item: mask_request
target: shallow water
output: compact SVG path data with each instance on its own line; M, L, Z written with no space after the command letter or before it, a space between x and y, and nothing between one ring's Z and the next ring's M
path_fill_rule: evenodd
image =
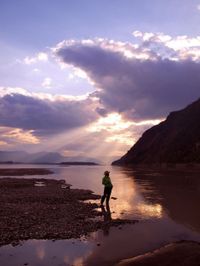
M0 265L5 266L25 265L25 264L37 266L42 265L72 265L76 266L89 265L113 265L120 260L126 258L138 255L157 248L172 241L183 240L191 240L200 241L200 216L198 208L200 197L200 183L197 175L178 173L159 173L148 171L136 171L119 167L91 166L46 166L26 165L25 167L41 167L49 168L55 171L53 175L41 176L47 178L64 179L75 188L81 188L93 190L96 193L101 194L103 190L101 183L103 172L108 169L111 173L111 178L114 186L112 196L118 199L110 201L111 214L112 218L127 218L136 219L139 221L132 225L126 225L92 233L90 237L74 240L75 239L54 241L38 240L31 240L24 242L19 246L13 247L9 245L0 248ZM17 167L24 167L24 165L18 165ZM11 165L12 168L17 166Z

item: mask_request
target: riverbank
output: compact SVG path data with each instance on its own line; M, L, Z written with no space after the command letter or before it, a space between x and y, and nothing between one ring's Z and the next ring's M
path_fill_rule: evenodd
M159 265L166 266L198 266L200 262L200 243L189 241L179 241L181 242L172 243L165 246L152 252L142 255L130 259L124 260L116 265L117 266L161 266Z
M89 190L77 189L70 189L70 185L65 184L64 180L11 178L0 178L0 246L8 244L17 245L21 240L36 239L64 239L77 238L99 229L105 229L110 226L116 226L127 223L135 223L136 221L118 219L114 220L104 219L105 215L105 211L101 212L97 210L98 204L95 203L85 202L85 200L99 200L101 196L93 194L93 192Z

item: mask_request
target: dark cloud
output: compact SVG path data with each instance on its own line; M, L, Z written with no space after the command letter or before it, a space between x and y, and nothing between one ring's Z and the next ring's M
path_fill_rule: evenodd
M134 120L159 118L165 116L171 111L181 108L200 97L200 63L189 60L183 60L175 61L168 59L157 58L156 60L146 59L140 60L133 58L126 58L123 53L116 50L109 49L98 43L91 45L80 43L73 43L70 45L68 44L57 49L56 54L63 62L67 63L86 71L88 75L93 81L97 89L93 96L98 97L100 102L101 107L104 112L111 111L117 111Z
M99 115L104 116L108 115L108 111L104 108L98 107L97 106L96 111Z
M0 125L8 127L20 128L26 130L34 130L37 135L57 133L61 131L78 127L83 126L93 121L97 118L97 114L92 110L92 100L88 99L80 101L60 100L50 101L50 100L35 98L30 96L26 96L19 94L14 94L10 95L7 95L1 98L0 99Z

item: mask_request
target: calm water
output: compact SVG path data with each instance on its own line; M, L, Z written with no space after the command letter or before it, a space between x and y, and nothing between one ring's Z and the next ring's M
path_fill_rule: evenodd
M150 251L170 242L180 240L191 240L200 241L200 215L199 211L200 193L200 183L198 175L178 173L159 173L141 170L139 171L117 167L91 166L72 166L68 167L50 166L34 166L26 165L22 167L44 167L52 169L55 173L44 177L47 178L64 179L75 188L81 188L90 189L101 195L103 188L101 184L102 174L107 169L111 171L111 177L114 187L112 196L117 198L117 200L111 200L110 205L112 218L126 218L137 219L139 222L133 225L127 225L117 228L112 227L105 231L100 231L93 233L88 238L53 241L37 240L29 240L16 247L9 245L0 248L0 266L12 266L28 264L33 266L48 265L72 265L77 266L88 265L113 265L122 259L135 256ZM21 167L23 165L13 166L10 167ZM9 167L3 165L0 167Z

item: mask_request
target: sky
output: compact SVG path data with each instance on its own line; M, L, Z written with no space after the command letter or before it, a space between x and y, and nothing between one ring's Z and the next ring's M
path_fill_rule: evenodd
M200 34L199 30L200 20L200 1L192 0L112 0L108 1L86 0L41 0L0 0L0 150L24 150L30 152L51 151L58 152L67 157L76 159L87 158L107 163L120 157L137 141L144 131L164 120L171 111L179 110L200 97Z

